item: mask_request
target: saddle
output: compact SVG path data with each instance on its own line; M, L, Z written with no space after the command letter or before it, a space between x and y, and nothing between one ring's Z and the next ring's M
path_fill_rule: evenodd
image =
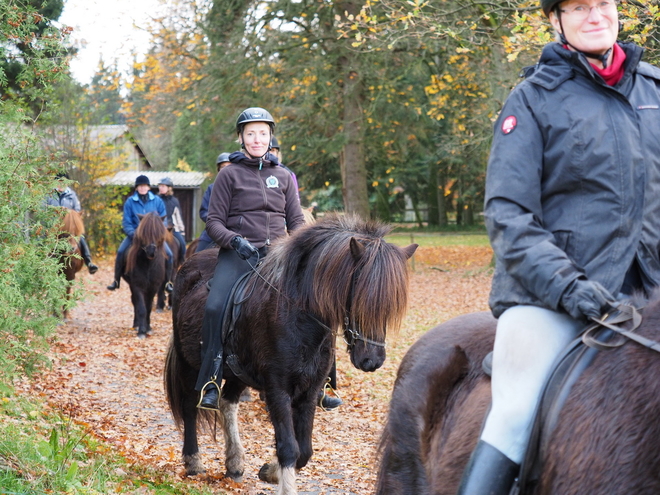
M653 342L641 342L644 338L630 331L623 330L615 325L632 321L633 330L641 323L641 315L631 306L622 306L622 310L618 311L601 323L590 324L564 351L557 360L554 368L546 383L537 407L529 443L521 467L519 476L509 495L526 495L533 492L539 480L551 437L559 419L560 414L573 386L581 375L591 364L600 351L618 347L630 339L652 348ZM492 352L484 360L482 367L485 373L489 375L492 368Z

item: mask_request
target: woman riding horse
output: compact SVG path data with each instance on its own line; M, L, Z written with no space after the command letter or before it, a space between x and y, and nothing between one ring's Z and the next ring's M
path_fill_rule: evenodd
M580 332L589 319L598 318L623 295L642 290L647 296L660 282L660 224L660 70L641 61L643 49L631 43L617 43L619 24L616 0L540 0L560 42L547 44L537 65L526 71L526 79L511 92L496 123L486 180L485 221L497 261L489 304L497 322L492 367L492 404L478 442L463 476L459 494L509 494L530 437L531 422L540 394L555 359Z
M270 113L262 108L248 108L241 113L236 122L236 130L243 152L234 152L229 157L230 164L219 170L211 193L206 228L208 235L220 248L215 272L206 304L202 329L202 363L196 387L203 395L199 407L209 409L219 409L219 388L222 378L222 338L220 329L229 292L235 281L254 266L266 255L271 242L304 225L304 219L298 198L298 193L290 174L280 166L275 156L268 153L276 122Z

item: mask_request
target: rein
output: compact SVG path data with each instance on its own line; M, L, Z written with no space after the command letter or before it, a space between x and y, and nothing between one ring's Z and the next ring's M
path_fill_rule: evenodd
M347 345L349 350L353 348L358 340L369 344L380 347L386 347L386 343L372 340L361 335L359 331L349 307L346 312L344 320L344 340ZM257 261L254 266L247 260L246 260L252 271L267 285L273 290L286 299L288 302L293 304L292 300L262 276L257 269L260 261L258 252L257 254ZM334 331L308 311L303 311L320 326L329 332ZM352 301L354 295L355 281L355 272L352 277L350 301ZM351 329L351 322L353 327Z
M639 310L633 306L628 304L622 304L617 307L617 311L612 314L606 314L600 318L592 318L594 323L587 328L582 337L582 341L588 346L600 350L611 350L622 346L629 339L653 351L660 352L660 343L635 333L635 331L641 324L642 320L642 316ZM594 334L599 328L606 328L615 332L624 338L612 343L599 341ZM629 321L633 321L630 330L623 329L621 325Z

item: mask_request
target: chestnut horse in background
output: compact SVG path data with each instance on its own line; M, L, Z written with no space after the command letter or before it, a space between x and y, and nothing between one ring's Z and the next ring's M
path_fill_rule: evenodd
M490 403L490 378L482 372L482 360L493 348L496 320L488 313L474 313L458 317L429 330L406 353L399 368L390 404L390 409L379 451L381 455L376 494L381 495L453 495L457 493L463 471L478 440L482 423ZM544 439L538 479L528 484L522 495L622 495L626 494L651 495L660 492L660 353L634 342L626 341L624 345L613 350L596 352L593 360L574 383L567 396L551 433ZM658 342L660 338L660 300L657 293L643 311L642 325L634 333Z
M78 241L79 237L85 233L84 224L80 213L68 208L60 224L57 238L67 244L67 249L62 249L59 260L62 267L62 271L67 281L67 298L70 296L72 283L75 279L76 273L80 271L84 265ZM68 318L68 310L66 307L63 311L64 320Z

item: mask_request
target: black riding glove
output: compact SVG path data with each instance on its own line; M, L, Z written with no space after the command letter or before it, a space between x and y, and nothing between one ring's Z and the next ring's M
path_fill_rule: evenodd
M561 298L561 304L569 315L575 319L592 318L599 318L606 309L610 308L615 301L611 294L598 282L582 279L576 279L565 291Z
M236 251L238 255L241 259L246 260L251 257L259 251L246 239L240 236L235 236L232 240L230 244Z

